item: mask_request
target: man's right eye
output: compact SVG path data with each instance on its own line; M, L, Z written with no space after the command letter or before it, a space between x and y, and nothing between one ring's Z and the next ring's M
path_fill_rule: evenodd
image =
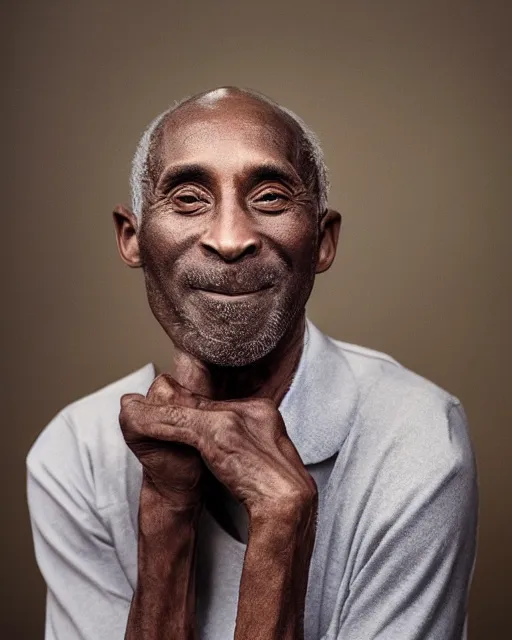
M208 200L206 196L189 188L177 190L170 194L169 200L172 206L177 212L187 214L193 214L202 210L208 204Z
M177 196L177 200L186 204L192 204L199 201L199 199L196 195L190 194L184 194L186 195L181 195Z

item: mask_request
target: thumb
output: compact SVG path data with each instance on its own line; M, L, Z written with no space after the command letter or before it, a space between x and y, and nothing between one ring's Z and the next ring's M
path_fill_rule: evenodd
M209 371L205 364L186 352L177 349L174 358L174 369L173 374L176 381L183 387L195 394L201 395L208 398L212 398L212 385L211 376Z

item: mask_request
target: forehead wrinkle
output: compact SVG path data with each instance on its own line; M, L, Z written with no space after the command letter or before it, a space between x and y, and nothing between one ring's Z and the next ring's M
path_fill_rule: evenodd
M266 140L271 142L280 158L273 158L265 153L266 158L262 161L258 160L258 164L282 164L286 171L292 173L296 179L303 183L300 169L297 136L283 120L279 119L279 127L274 123L265 122L260 119L247 121L243 123L235 118L226 118L226 114L220 113L217 117L210 112L207 118L203 119L193 116L192 121L183 121L182 117L169 119L163 125L158 146L155 150L158 161L158 175L154 176L155 182L160 180L162 175L168 171L170 166L180 161L180 152L177 159L173 159L170 164L165 155L173 156L173 135L178 138L176 146L186 147L188 141L195 137L201 142L221 135L225 142L229 142L229 137L233 136L233 154L241 139L237 135L237 131L248 134L249 141L241 141L251 144L250 137L254 137L254 155L262 155L261 140ZM193 155L185 161L190 164L202 164L201 160ZM185 128L185 132L180 134L181 127ZM234 129L230 131L231 122Z
M244 118L249 113L256 115L261 126L263 119L272 124L270 133L274 142L282 140L284 131L287 138L282 149L299 173L306 191L309 195L314 196L319 213L326 210L329 181L323 154L318 138L299 116L262 93L250 89L232 86L226 86L203 92L179 101L155 118L146 129L138 144L132 163L130 179L132 202L136 215L142 215L145 201L153 200L156 168L161 167L159 152L159 144L165 130L164 124L173 120L177 125L191 115L196 115L200 107L204 111L224 115L229 111L236 116L236 111L240 112L240 106L245 107L242 111Z
M300 177L291 163L287 162L277 161L273 158L263 157L253 162L247 162L239 167L233 175L233 182L241 184L245 181L254 182L251 187L264 180L269 179L273 176L277 179L281 179L289 183L292 188L304 187ZM214 182L218 179L217 165L197 159L190 162L174 162L165 166L158 180L157 188L163 188L171 183L183 181L189 181L188 176L195 175L199 181Z

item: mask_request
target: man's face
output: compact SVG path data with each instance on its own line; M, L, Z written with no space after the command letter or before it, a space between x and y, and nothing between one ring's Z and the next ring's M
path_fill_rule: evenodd
M297 163L296 134L291 126L267 106L247 97L230 97L208 102L186 105L173 114L165 124L156 160L154 176L155 189L137 234L149 302L154 315L176 346L207 362L227 366L242 366L258 360L273 349L303 310L314 283L318 234L317 202L304 186Z

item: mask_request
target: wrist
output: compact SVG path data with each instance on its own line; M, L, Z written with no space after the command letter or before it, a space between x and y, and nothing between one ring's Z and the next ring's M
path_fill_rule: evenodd
M189 525L193 526L199 517L203 504L202 496L198 497L186 494L164 494L156 487L148 476L144 472L139 501L139 532L145 534L157 533L164 530L169 526Z
M316 521L318 505L318 495L316 490L307 495L294 500L290 499L256 504L249 511L249 535L263 540L267 538L276 541L281 541L287 545L300 534L314 536L316 532Z
M130 640L138 640L143 637L148 640L156 640L165 637L187 640L195 638L195 565L198 522L202 504L189 505L183 502L175 503L167 499L150 483L143 481L139 506L138 561L137 585L131 605L126 638Z
M235 640L244 640L258 637L274 640L298 640L304 637L303 616L310 562L314 545L316 529L316 500L309 504L302 502L293 506L288 504L286 508L265 508L253 510L249 531L249 539L244 560L239 596L235 634ZM260 615L265 610L265 616Z

